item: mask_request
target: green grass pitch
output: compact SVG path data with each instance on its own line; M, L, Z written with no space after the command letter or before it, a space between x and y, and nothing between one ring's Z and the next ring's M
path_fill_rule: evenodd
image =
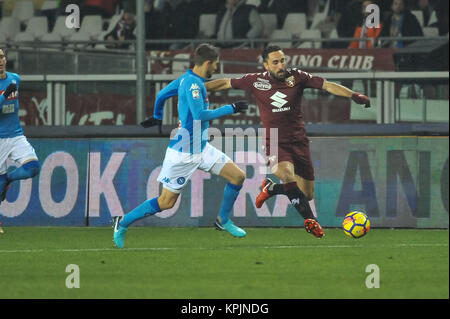
M325 229L326 236L319 240L299 228L246 228L247 237L239 239L211 228L166 228L130 227L126 240L126 248L121 250L112 246L112 227L8 227L0 237L0 299L9 298L154 298L163 299L230 298L287 299L320 298L449 298L449 230L381 229L372 229L364 238L356 239L347 237L341 229ZM66 288L66 277L72 274L65 271L68 264L79 265L80 288ZM373 263L379 267L379 288L366 288L366 279L373 272L366 272L366 267Z

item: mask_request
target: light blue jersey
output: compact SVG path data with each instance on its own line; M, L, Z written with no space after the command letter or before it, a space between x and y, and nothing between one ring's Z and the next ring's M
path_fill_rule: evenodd
M164 103L166 99L178 94L178 113L181 124L176 134L171 140L169 147L179 152L195 154L200 153L204 150L208 139L208 135L209 121L226 115L233 114L235 109L230 105L226 105L214 110L209 110L209 102L205 85L204 86L205 79L195 74L192 70L189 70L179 78L173 81L158 93L155 103L154 117L158 119L162 120Z
M6 79L0 79L0 138L9 138L18 136L23 135L23 130L20 124L18 113L19 108L18 97L18 91L12 93L7 100L3 94L6 89L11 83L15 83L18 89L20 81L19 75L14 73L6 72Z

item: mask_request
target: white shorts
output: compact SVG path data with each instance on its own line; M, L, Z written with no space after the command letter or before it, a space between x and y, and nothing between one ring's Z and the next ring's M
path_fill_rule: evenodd
M21 135L22 136L18 136L10 138L0 138L0 175L7 173L7 159L9 159L20 164L21 164L31 159L37 159L37 157L34 149L28 141L25 136Z
M208 142L201 154L192 154L179 152L170 148L167 148L161 171L157 180L163 184L163 187L175 193L180 193L182 189L187 183L196 169L218 175L226 163L230 162L231 160L228 156L211 145Z

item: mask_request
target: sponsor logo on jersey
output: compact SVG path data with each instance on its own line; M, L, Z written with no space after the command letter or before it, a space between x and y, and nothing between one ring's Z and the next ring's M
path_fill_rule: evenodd
M3 105L2 109L2 113L5 114L14 113L15 109L15 105L13 104L6 104L4 105Z
M295 83L295 79L294 76L289 76L291 77L286 78L285 82L287 86L292 87L294 87Z
M270 104L276 107L276 109L272 109L272 112L281 112L290 110L290 107L283 107L288 101L284 99L288 96L278 91L270 97L270 98L274 101Z
M18 96L18 90L16 90L12 92L11 93L7 99L5 100L13 100L17 98ZM3 94L5 90L0 90L0 95L4 95Z
M195 83L193 83L190 88L191 92L193 90L199 90L199 86Z
M271 89L272 87L270 83L254 82L253 85L256 89L266 91Z
M200 97L199 90L193 90L192 92L192 96L194 99L198 99Z

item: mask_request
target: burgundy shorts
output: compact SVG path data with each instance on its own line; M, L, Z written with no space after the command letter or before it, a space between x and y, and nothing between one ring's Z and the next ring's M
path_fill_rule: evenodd
M278 146L278 152L277 157L270 153L270 149L269 144L270 143L266 144L266 154L269 158L269 165L272 166L280 162L286 161L291 162L294 166L295 174L307 180L314 181L314 168L311 159L310 155L309 140L305 135L304 137L297 139L291 143L287 144L281 142Z

